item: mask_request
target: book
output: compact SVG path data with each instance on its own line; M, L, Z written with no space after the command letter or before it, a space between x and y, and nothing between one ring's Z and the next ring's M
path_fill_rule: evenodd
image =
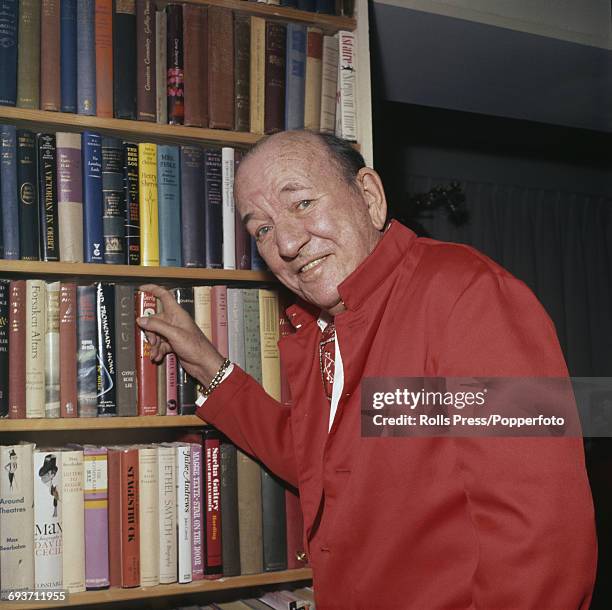
M298 129L303 129L304 125L305 72L306 68L306 27L300 24L291 23L287 25L286 62L286 87L285 120L285 129L289 130Z
M157 400L157 375L156 366L150 359L151 346L147 340L144 332L137 326L136 331L136 359L138 402L138 415L142 416L157 415L158 411ZM136 317L148 316L156 314L156 298L150 293L142 291L136 291Z
M38 109L40 105L40 37L41 15L41 0L19 0L18 47L17 72L17 106L23 108Z
M156 72L155 68L156 50L155 19L155 3L151 0L140 0L136 5L136 17L137 73L136 78L137 120L155 122L156 118Z
M222 154L222 247L223 269L236 269L236 248L235 219L234 186L234 168L235 164L234 149L229 147L222 147Z
M45 336L46 314L46 286L44 280L26 280L26 298L25 353L25 386L26 418L40 418L45 417Z
M321 107L321 90L322 68L322 44L323 34L321 29L314 27L308 27L307 30L305 88L304 121L304 128L308 130L320 131Z
M205 173L205 230L206 268L223 268L223 263L223 188L222 165L222 152L217 149L206 149L204 153Z
M286 507L285 502L285 490L281 482L266 469L262 468L261 480L262 490L262 529L263 551L263 570L267 572L287 569Z
M156 13L156 122L162 124L167 124L168 121L167 108L167 16L165 10L157 10Z
M214 285L211 291L211 315L212 337L212 342L216 349L224 358L228 357L229 350L228 339L228 321L227 298L227 286L221 285Z
M95 0L77 0L77 110L78 114L96 116L96 59Z
M183 25L182 4L169 4L166 9L167 15L167 105L168 124L184 124L184 81L183 36Z
M203 448L201 435L197 434L185 436L198 436L197 442L191 442L191 495L192 519L191 523L192 527L192 580L202 580L204 577L204 555L206 542L204 538L206 532L204 520L204 516L202 512L204 499L203 490ZM186 440L183 436L182 440Z
M321 133L327 133L334 134L336 121L336 99L338 87L338 39L334 36L323 36L322 63L321 105L320 126Z
M77 406L79 417L97 417L97 333L96 310L96 285L77 286Z
M116 364L115 317L114 309L115 305L115 288L113 284L98 282L96 286L96 314L97 336L97 416L110 416L117 415L117 402L116 389L117 385Z
M60 50L60 30L61 26L60 15L60 7L61 3L57 0L42 0L41 4L40 59L41 66L40 73L40 109L47 111L61 111Z
M228 346L228 357L230 361L245 369L245 342L244 319L244 304L243 289L237 288L227 288L227 324Z
M41 233L41 256L44 261L60 261L57 178L56 139L54 134L38 134L37 138L38 156L39 221Z
M175 447L162 443L158 448L158 480L159 532L159 550L160 584L169 584L177 581L177 529L176 506L176 487L177 483L176 454Z
M262 380L262 366L261 349L260 326L260 319L259 296L257 290L246 289L242 289L243 300L244 322L245 362L244 370L261 384Z
M234 131L249 131L250 115L250 106L249 102L250 92L250 50L251 20L250 16L237 11L234 15L234 126Z
M117 416L137 416L137 382L135 365L136 361L135 338L136 334L135 317L135 288L129 285L117 284L115 288L115 312L116 362L116 385Z
M177 360L177 387L178 405L179 413L182 415L194 414L196 409L195 403L196 397L196 382L183 368ZM194 297L193 288L189 287L181 287L174 290L176 301L187 312L191 318L194 318Z
M9 419L22 419L26 417L26 289L26 280L11 280L9 291L9 356L10 360L9 367Z
M335 34L338 39L339 54L338 73L338 86L336 114L336 126L335 135L349 141L357 141L356 85L356 63L355 36L353 32L347 31L340 31Z
M260 134L264 134L265 88L266 48L266 22L263 18L251 16L250 57L250 70L249 81L250 91L249 95L250 113L250 132Z
M156 445L147 445L138 447L139 489L139 515L140 537L140 586L154 586L160 584L159 563L160 556L159 545L159 502L158 473L159 468L158 459L158 449Z
M216 129L232 129L234 125L234 47L233 16L231 8L219 6L210 6L208 12L208 82L209 90L208 101L209 127Z
M192 554L191 550L192 544L191 493L191 446L187 443L176 443L177 480L176 496L177 516L178 575L178 583L192 582Z
M180 146L181 203L181 234L182 262L185 267L204 267L206 263L205 253L206 235L204 150L197 146Z
M139 202L141 265L147 266L159 266L159 239L158 214L157 154L157 145L149 143L140 143L138 147Z
M165 361L166 369L166 415L178 415L178 365L176 355L172 353L166 355Z
M236 447L226 439L222 439L220 451L220 501L222 518L221 524L222 558L224 577L240 575L240 553L238 503L237 470L237 458Z
M83 200L84 263L100 263L104 262L103 253L104 242L102 221L103 209L102 174L102 139L99 134L88 131L84 131L82 135Z
M124 152L121 140L109 137L102 137L102 194L103 198L102 207L103 253L103 261L108 264L125 264L126 260L125 241L125 217L126 219L124 180Z
M0 32L4 41L0 48L0 105L15 106L17 99L17 71L18 49L18 19L19 15L18 8L18 0L5 0L3 3L3 9L0 15Z
M208 111L208 96L209 84L207 70L209 63L209 51L207 47L208 31L208 7L184 3L182 24L183 30L184 86L184 124L201 127L208 127L209 120Z
M98 117L113 118L113 0L95 0L95 72L96 94L96 113Z
M181 251L181 195L179 150L177 146L159 145L157 153L159 234L159 251L160 265L180 267L182 262Z
M140 265L141 261L140 222L139 167L139 158L138 145L127 142L123 144L124 152L124 183L125 219L125 248L128 265Z
M10 282L7 278L0 280L0 418L4 418L8 416L9 412L9 346L10 324L9 320L10 312Z
M241 575L256 574L263 572L262 517L261 477L261 466L241 450L237 450L237 459L238 503L239 529L240 559L240 571Z
M203 438L204 499L206 539L205 544L205 551L204 574L206 578L219 578L223 574L222 557L222 521L220 495L221 481L220 432L211 426L205 426L202 432Z
M116 0L114 4L113 19L113 100L115 118L130 119L136 119L137 109L137 98L136 94L137 80L137 72L136 68L137 60L136 9L136 0Z
M63 545L62 568L62 587L70 593L85 591L85 565L84 480L84 470L83 451L79 449L71 449L65 448L59 454L61 461L62 482L60 500L62 507L62 525Z
M36 139L34 134L27 130L17 130L17 181L19 205L20 256L22 260L40 260L40 239L37 179L37 162Z
M45 367L44 371L45 387L45 418L60 418L60 338L59 334L60 314L60 281L46 283L46 314L45 337Z
M77 287L75 283L67 282L62 282L60 286L59 313L59 336L60 382L59 386L60 394L60 417L77 417L78 413L77 409L78 401L77 374Z
M114 587L121 586L121 545L122 541L121 518L121 511L122 507L121 496L122 491L121 482L121 452L119 447L108 446L107 451L108 500L108 550L110 559L109 564L109 581L110 587Z
M15 125L0 125L0 201L2 213L2 240L4 248L4 258L15 260L20 258L20 232L14 229L19 225L19 202L17 196L17 138ZM0 16L0 24L4 17Z
M39 590L63 588L63 562L62 509L63 505L62 488L62 464L61 453L44 449L35 449L33 456L34 518L34 524L35 588Z
M286 42L287 38L286 25L269 20L266 24L265 73L265 88L264 133L268 134L283 130L285 122L285 102Z
M76 133L66 133L58 132L56 136L57 158L58 216L60 230L59 239L59 253L61 262L83 262L83 198L81 148L81 135Z
M61 112L77 113L77 11L76 0L61 0L60 5L60 57L61 63L60 76L61 98Z

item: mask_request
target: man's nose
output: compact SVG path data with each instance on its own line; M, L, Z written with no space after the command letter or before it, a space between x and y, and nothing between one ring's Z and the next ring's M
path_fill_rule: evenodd
M286 218L276 222L275 231L276 241L279 254L283 259L294 259L298 254L300 250L309 240L309 234L304 226L302 220Z

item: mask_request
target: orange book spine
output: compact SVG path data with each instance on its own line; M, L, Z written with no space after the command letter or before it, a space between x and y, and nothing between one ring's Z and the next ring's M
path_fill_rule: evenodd
M95 0L95 44L96 66L96 110L97 116L109 118L113 118L113 49L112 45L113 37L112 19L113 15L113 0Z

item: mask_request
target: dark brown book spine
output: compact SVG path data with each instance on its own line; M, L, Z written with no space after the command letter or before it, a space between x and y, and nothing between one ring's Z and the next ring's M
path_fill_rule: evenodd
M120 448L110 449L109 447L107 457L108 504L108 550L110 559L109 564L109 581L111 587L117 587L121 586L121 582L122 562L118 559L122 557L121 550L122 532L121 527L122 505L121 492L122 488L121 471L121 456L122 452Z
M60 417L77 417L78 394L77 381L77 364L76 360L77 348L77 325L76 318L77 296L76 283L62 283L60 289L59 333L60 349Z
M274 22L266 22L265 77L265 100L264 123L264 132L268 134L283 130L284 126L285 94L285 72L286 50L286 25Z
M209 102L209 128L224 129L233 129L234 123L234 40L232 11L228 8L213 6L209 8L209 38L208 43L209 65L208 74Z
M123 451L121 462L122 507L121 532L122 539L121 550L121 565L122 569L121 586L125 588L130 587L136 587L140 585L140 535L139 512L139 471L138 450L130 448Z
M250 107L249 103L250 91L250 44L251 26L250 16L242 13L236 13L234 16L234 130L248 132L250 120Z
M176 4L169 4L167 8L167 84L168 110L168 124L183 124L184 120L184 75L183 52L183 6Z
M9 418L16 419L22 419L26 417L25 389L25 368L26 302L26 280L14 280L10 282L9 295L10 300L9 307Z
M95 0L95 44L96 66L96 116L113 118L113 4L112 0Z
M184 59L184 124L193 126L208 127L208 116L207 102L208 94L207 71L207 48L206 44L208 33L206 28L207 18L207 8L201 6L186 4L183 8L183 37Z
M136 4L137 56L137 120L156 122L156 47L155 24L155 8L153 0L141 0Z
M42 0L41 13L41 109L48 111L61 111L60 67L60 0Z

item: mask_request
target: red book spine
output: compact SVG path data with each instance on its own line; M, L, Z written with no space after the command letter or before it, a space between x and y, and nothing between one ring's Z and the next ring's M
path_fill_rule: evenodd
M204 577L208 579L221 578L222 572L221 510L220 501L221 482L220 477L220 439L219 434L215 429L207 428L204 432L204 474L205 486L204 499L206 530Z
M157 415L157 370L156 365L150 360L150 345L147 340L144 332L137 327L136 334L136 355L138 386L138 414L142 416ZM136 316L139 317L152 315L156 313L156 300L154 295L146 292L138 291L136 298Z
M60 289L59 334L60 356L60 417L78 417L77 360L77 323L76 318L77 296L76 283L62 283Z
M108 516L109 544L109 579L111 588L121 586L121 562L117 560L121 555L121 514L122 510L121 493L121 449L109 449L107 457L108 479Z
M177 362L175 354L167 354L166 359L166 415L178 415L178 402L177 379Z
M40 106L42 110L51 111L60 111L61 105L60 80L60 0L42 0L41 9L41 31L40 35L41 47L40 96L41 94Z
M184 60L184 125L208 127L207 109L207 48L205 44L207 37L206 16L207 12L205 7L187 4L183 8L183 38Z
M138 449L127 449L122 452L121 461L122 508L121 513L121 586L125 588L140 586L140 540L139 509L139 476Z
M26 289L26 280L14 280L10 282L9 329L9 418L14 419L26 418L25 389L25 357L26 309L25 305Z
M113 117L113 28L113 0L95 0L95 44L96 66L96 116L111 118Z
M221 286L217 285L212 287L211 294L211 311L212 333L212 343L222 356L228 358L229 348L228 332L227 309L227 286Z

